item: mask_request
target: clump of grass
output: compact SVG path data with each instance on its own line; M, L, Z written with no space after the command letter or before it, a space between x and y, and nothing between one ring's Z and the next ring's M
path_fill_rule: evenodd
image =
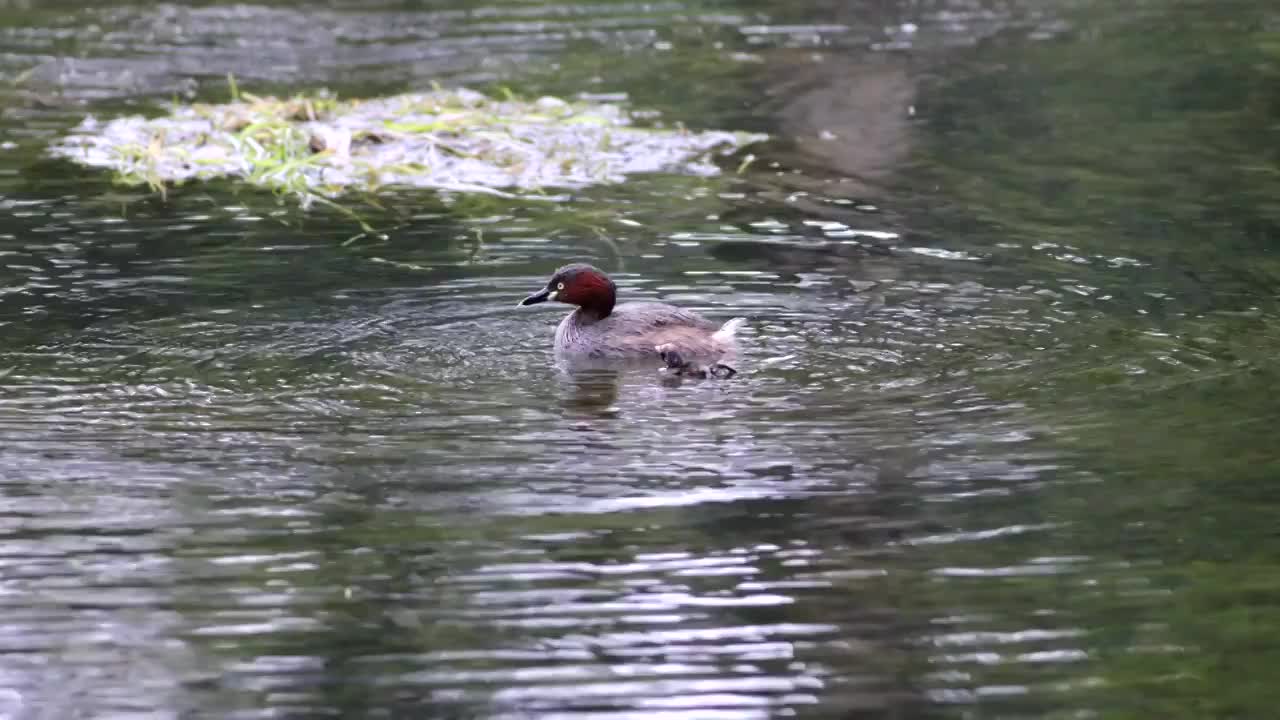
M567 101L556 98L522 99L506 88L499 99L466 89L446 89L364 100L342 100L324 91L285 98L258 96L243 90L228 76L232 101L224 104L169 104L167 114L157 118L125 117L101 123L90 117L51 149L53 153L85 165L112 169L121 182L164 192L166 185L227 175L299 199L304 205L351 190L371 192L393 185L503 194L500 188L543 198L548 188L569 188L620 181L630 174L657 170L703 174L719 172L711 156L764 138L744 133L671 131L632 126L630 113L620 105Z

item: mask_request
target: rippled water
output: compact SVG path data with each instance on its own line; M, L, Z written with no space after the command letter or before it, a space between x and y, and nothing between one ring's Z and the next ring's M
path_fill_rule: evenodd
M488 3L160 6L119 3L91 11L0 1L0 245L0 717L1041 717L1261 717L1275 705L1268 678L1280 622L1271 606L1280 583L1274 552L1270 385L1276 343L1273 163L1276 14L1265 4L1168 3L1131 11L1079 3ZM409 89L432 80L627 97L689 126L763 130L778 138L714 179L653 175L552 203L401 192L350 204L386 238L364 234L347 216L224 184L192 185L158 196L43 157L44 146L87 114L130 112L178 92L218 98L226 72L269 89L325 84L350 92ZM749 316L743 373L729 382L665 382L648 371L565 375L549 363L556 309L513 306L571 257L604 266L629 298L663 298L719 318Z

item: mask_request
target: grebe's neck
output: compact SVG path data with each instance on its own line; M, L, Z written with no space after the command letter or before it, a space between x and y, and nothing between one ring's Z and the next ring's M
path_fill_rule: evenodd
M595 308L583 307L578 307L572 314L575 323L579 325L590 325L600 321L607 317L611 314L612 308L603 311Z
M581 320L587 323L598 321L610 315L616 303L616 291L613 282L601 273L590 273L582 276L576 281L571 301L579 306L578 315Z

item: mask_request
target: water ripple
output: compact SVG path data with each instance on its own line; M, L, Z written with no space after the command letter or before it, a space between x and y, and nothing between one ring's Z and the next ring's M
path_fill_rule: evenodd
M238 717L392 716L766 718L798 713L926 717L948 707L1030 716L1089 703L1058 701L1095 685L1098 633L1075 603L1112 591L1132 603L1162 596L1143 568L1110 566L1077 546L1076 526L1046 509L1046 489L1084 480L1008 381L1052 353L1062 328L1082 323L1081 307L1151 267L1135 259L1059 245L969 248L950 236L925 236L839 182L807 177L778 158L766 171L689 179L655 176L542 204L389 192L376 208L353 201L383 233L358 235L348 216L296 210L215 185L175 189L163 200L45 165L0 177L0 492L1 714ZM719 75L670 82L669 58L697 50L744 82L729 106L792 82L791 62L838 69L850 48L937 49L1009 32L1046 33L1060 27L1039 4L928 2L834 11L825 4L724 7L684 3L486 3L410 11L390 2L348 6L117 4L65 14L31 7L0 22L0 77L14 81L0 123L22 163L37 163L37 147L85 111L114 112L150 96L203 92L228 74L269 85L336 84L368 91L429 81L492 82L557 64L577 89L669 103L718 92ZM664 382L654 369L566 375L551 364L550 341L560 312L513 306L568 257L608 268L627 297L672 300L718 319L748 315L742 374L732 382ZM1186 339L1151 335L1152 361L1181 368L1218 361ZM1054 267L1030 279L998 263L1018 251ZM1145 628L1135 648L1180 653L1158 628Z

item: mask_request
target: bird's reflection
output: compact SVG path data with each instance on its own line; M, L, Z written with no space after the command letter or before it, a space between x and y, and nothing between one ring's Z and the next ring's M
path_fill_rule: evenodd
M576 364L569 366L560 365L558 376L561 387L561 407L573 413L603 418L616 416L618 412L617 404L624 386L629 387L634 392L643 392L644 388L676 388L690 380L672 372L666 372L649 363L613 363Z
M619 392L622 382L622 370L618 368L600 367L561 368L559 376L564 391L561 395L563 408L574 413L584 413L598 417L607 417L615 414L613 408L619 396Z

